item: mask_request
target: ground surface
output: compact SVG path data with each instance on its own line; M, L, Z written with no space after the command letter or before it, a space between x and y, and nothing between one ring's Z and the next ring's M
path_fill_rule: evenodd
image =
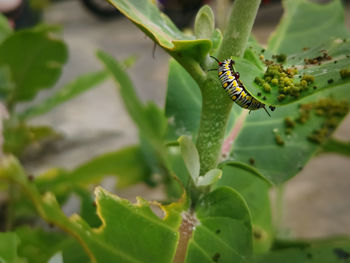
M45 11L45 20L50 23L55 23L63 25L64 38L69 46L70 58L62 77L55 89L82 73L93 71L102 68L94 54L97 49L105 50L119 59L123 59L134 53L138 56L138 60L133 69L132 79L138 90L137 91L144 101L153 100L159 105L164 105L167 70L168 55L158 48L155 55L155 59L152 59L152 42L130 22L123 18L107 22L98 20L84 9L77 0L56 2ZM62 167L71 168L101 153L111 151L126 145L137 143L137 130L127 115L113 83L110 81L61 106L44 116L36 118L33 122L37 124L50 124L65 135L65 139L47 150L37 161L26 162L26 167L32 172L42 172L51 167ZM286 189L286 195L285 202L288 208L285 212L283 226L286 233L290 232L293 236L306 237L319 237L333 234L344 233L350 235L350 206L347 200L350 200L350 163L349 159L334 155L325 155L313 159L296 178L292 179ZM279 6L270 6L259 13L253 32L260 42L265 43L269 34L277 23L282 10ZM141 195L149 199L157 198L161 195L160 191L152 191L143 186L137 186L117 193L134 201L135 195ZM336 134L339 138L350 140L350 119L348 118L338 130ZM41 94L37 99L41 100L54 91L50 90ZM67 213L71 212L72 208L68 206ZM348 26L350 22L348 14L347 19Z

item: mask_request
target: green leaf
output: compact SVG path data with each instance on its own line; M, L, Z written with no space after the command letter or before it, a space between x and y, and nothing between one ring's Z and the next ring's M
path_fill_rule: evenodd
M13 32L12 28L11 28L9 23L7 17L6 17L2 14L0 14L0 43Z
M260 45L254 37L254 36L251 35L248 41L246 50L245 51L243 57L244 59L248 60L255 65L258 69L263 70L265 69L265 66L263 62L260 58L261 57L259 56L264 54L266 50Z
M341 78L340 71L347 68L349 63L346 55L350 52L350 46L348 43L350 34L345 27L343 9L341 1L334 0L327 4L319 4L304 0L295 0L297 1L286 0L284 3L286 12L281 20L280 25L271 39L267 51L262 53L262 47L251 41L248 43L248 47L245 53L245 58L254 63L255 67L246 61L237 59L237 71L239 71L243 82L250 93L259 101L268 105L284 105L323 90L348 83L350 78ZM298 71L296 75L290 78L295 84L301 83L302 76L307 75L313 76L314 82L305 87L296 87L300 90L295 97L288 95L283 99L278 99L279 94L279 88L283 89L289 85L276 85L269 83L272 89L270 93L264 92L263 86L255 84L253 80L257 77L263 78L266 68L259 59L259 55L263 55L268 61L276 61L272 56L280 54L286 56L286 60L283 64L284 69L291 68L296 68ZM307 61L317 61L312 63L307 63ZM262 96L256 96L262 92Z
M91 239L87 240L87 244L91 250L103 258L107 259L103 262L171 262L174 255L178 237L176 230L180 221L180 216L175 225L169 225L166 221L159 218L153 213L146 201L139 198L137 205L133 205L128 201L113 196L100 188L96 190L97 200L97 204L100 217L105 222L104 226L95 237L97 241ZM104 253L110 254L112 260L108 260L105 254L100 254L99 242L98 238L108 244L110 239L114 240L109 246L113 245L115 252L104 249ZM163 249L159 250L160 246Z
M315 46L332 38L343 38L349 37L349 33L344 23L344 11L342 3L340 0L335 0L331 1L327 4L320 4L305 0L286 0L283 1L285 12L276 30L269 41L268 48L272 53L285 53L289 54L299 52L304 48L309 48Z
M99 229L92 228L81 218L77 215L73 215L69 220L60 209L55 197L48 192L42 197L36 187L27 180L23 170L14 158L10 157L1 159L0 166L0 179L6 180L10 180L20 185L35 205L42 218L58 226L68 233L72 234L82 245L88 254L92 262L161 262L159 263L171 262L174 255L178 239L178 235L177 230L181 221L181 212L184 208L184 200L164 207L160 206L166 214L163 220L153 213L148 202L138 197L138 203L134 205L127 201L109 193L99 187L95 189L97 210L103 224Z
M174 60L172 58L170 61L168 81L167 86L166 105L165 107L166 115L170 120L169 126L172 128L167 132L169 132L167 137L171 140L175 140L180 136L184 134L196 134L198 129L201 109L201 93L197 84L183 67Z
M214 14L210 6L204 4L198 12L195 19L194 32L195 36L199 39L202 38L206 39L210 39L212 36L214 32L215 21Z
M42 193L48 190L52 191L56 195L66 195L77 188L84 187L100 182L105 176L109 175L118 176L117 185L120 188L125 187L147 179L150 174L150 170L144 159L141 151L138 146L130 146L114 152L103 154L81 165L72 171L66 171L57 169L53 169L35 178L35 183Z
M189 137L184 135L179 138L178 141L180 145L180 147L181 153L187 169L191 177L194 182L197 182L197 178L199 177L200 167L198 151L197 151L196 147L192 141L193 140Z
M65 238L65 240L62 244L62 248L61 250L63 255L64 263L88 262L90 262L91 261L87 253L83 248L81 244L75 239L76 238L71 237L69 238Z
M257 254L268 251L270 248L274 237L273 230L270 205L269 194L270 185L266 181L254 168L238 163L229 162L223 165L223 177L216 183L216 187L227 186L233 188L239 193L240 193L247 203L251 216L253 231L253 241L254 253Z
M188 186L191 179L191 177L184 161L183 156L182 158L180 147L177 145L171 145L167 147L168 153L168 158L171 165L171 168L177 177L181 182L183 186Z
M302 247L292 247L283 249L279 249L266 254L260 255L255 258L254 263L278 263L282 262L287 263L330 263L328 262L337 263L342 263L347 261L350 257L350 238L339 238L337 239L323 240L319 240L310 242Z
M255 166L260 173L274 183L282 183L297 174L319 148L317 144L310 142L307 138L313 131L321 127L323 119L313 115L307 123L298 125L291 135L285 134L286 130L285 120L286 116L294 119L299 116L299 104L318 101L322 98L333 98L338 101L345 100L350 103L349 94L346 90L347 83L342 82L348 80L339 81L340 75L335 69L338 64L328 63L321 70L327 69L327 74L331 74L337 84L333 86L328 85L327 80L320 92L316 92L295 103L280 107L271 113L271 118L262 110L253 111L249 114L238 106L234 105L227 128L230 135L226 138L223 147L223 154L231 153L229 158L249 164L251 158L256 160ZM196 89L192 80L181 66L171 61L169 74L166 113L172 123L172 130L168 136L171 140L178 134L191 134L195 137L198 129L201 106L201 97L199 91L195 93ZM254 81L254 76L263 73L259 69L259 64L254 62L262 48L252 42L252 57L245 60L237 59L236 66L247 88L250 89L256 84L248 85ZM338 57L347 47L340 43L337 49L329 52L338 52ZM276 144L276 135L280 135L286 145L282 146ZM298 60L303 61L301 54ZM324 80L330 76L323 76ZM313 52L311 49L304 52ZM257 88L255 92L262 91Z
M318 38L315 47L302 51L303 46L297 49L300 53L288 56L286 62L282 65L286 68L295 64L298 68L298 75L310 74L314 75L316 89L310 87L298 98L299 102L276 108L276 111L271 113L271 119L262 110L254 111L249 115L245 113L240 115L234 114L236 122L232 125L227 125L231 128L231 135L225 140L223 149L229 149L232 141L233 142L230 159L247 163L255 159L255 166L262 175L275 183L280 183L284 182L299 172L318 149L321 145L310 142L307 138L316 130L322 127L324 119L313 114L305 124L297 124L295 129L288 136L284 118L288 117L295 120L300 114L299 105L318 101L322 98L333 98L341 102L346 106L350 101L346 87L349 79L341 79L339 70L349 64L345 55L349 52L348 40L329 39L327 34L323 34L328 38ZM271 94L262 92L261 88L254 83L254 77L264 75L264 65L257 59L262 52L262 48L256 43L249 43L248 50L252 47L250 51L246 52L245 59L237 59L236 68L240 73L242 81L253 96L265 103L269 104L278 105L290 103L292 99L287 99L281 102L277 101L277 89L272 89ZM305 65L304 59L315 58L322 55L321 50L325 48L332 59L324 61L319 65ZM311 28L313 30L315 26L300 26L304 19L291 19L288 26L293 27L295 23L299 25L300 32ZM291 8L294 4L297 8L292 12L303 12L300 4L307 2L299 0L297 1L286 1ZM318 10L327 6L319 6L308 11L308 16L314 19L319 15ZM286 39L290 46L298 46L302 41L295 43L293 39L288 39L289 34L281 34L281 38ZM266 58L271 60L274 51L282 51L274 48L263 53ZM341 32L344 27L339 22L333 32ZM334 130L342 118L334 122ZM277 138L282 139L278 142L285 145L277 145ZM257 96L258 92L263 93L261 97ZM340 5L338 0L332 4ZM320 24L315 20L313 24ZM267 100L261 100L265 96ZM238 107L234 104L233 109ZM318 43L323 39L323 43Z
M16 85L16 87L8 99L8 103L12 104L18 101L23 101L32 99L40 89L49 88L56 82L61 73L61 68L67 59L67 49L65 45L62 41L53 38L49 36L44 32L38 32L26 30L14 33L0 44L0 66L8 66L12 73L13 80Z
M173 53L180 54L187 59L192 58L198 61L201 61L209 51L211 47L211 41L208 39L195 40L193 36L188 36L181 32L165 14L161 13L157 7L149 1L129 0L130 1L122 0L108 0L113 5L123 14L137 26L153 40L166 50Z
M81 201L80 211L79 215L92 227L99 227L102 223L96 212L96 206L95 208L94 198L90 190L87 190L83 188L79 188L77 186L74 190L74 193L78 195L80 197Z
M217 51L221 44L222 40L223 37L221 32L220 29L216 28L213 32L212 36L211 37L212 44L212 48L210 52L211 55L216 54Z
M295 127L290 134L286 134L287 128L284 119L288 117L293 120L299 118L300 114L300 104L305 104L318 101L323 98L332 98L341 104L345 105L350 102L350 94L347 85L342 85L326 91L319 92L300 101L300 103L294 103L287 106L277 108L272 114L271 118L262 111L253 112L249 115L241 115L242 122L237 122L232 129L234 135L231 153L229 159L249 164L250 160L254 160L254 166L264 177L277 184L282 183L294 176L300 171L319 148L321 145L310 141L308 137L313 134L314 130L321 129L325 119L313 113L310 114L310 118L304 123L296 123ZM344 116L336 119L334 124L335 126L333 130L337 127ZM280 138L284 145L278 145L276 136ZM329 136L334 132L330 131Z
M213 170L209 170L204 176L200 176L198 177L196 182L195 183L197 187L203 186L207 186L212 185L218 181L221 177L222 175L222 171L219 169L211 169Z
M0 233L0 262L3 263L11 263L20 262L17 252L17 248L20 241L16 234L14 233L8 232L6 233Z
M57 92L48 98L36 105L30 107L24 111L18 114L18 117L23 120L23 119L27 119L46 113L51 110L55 107L63 103L96 86L106 79L107 75L106 71L98 71L100 72L89 73L78 77L78 78L64 86Z
M339 154L350 157L350 142L345 142L332 138L331 137L322 147L322 152L325 153L335 153Z
M336 39L332 39L306 50L286 57L286 61L283 65L284 69L295 68L299 71L295 76L289 78L296 85L300 84L304 75L312 76L313 82L302 88L295 86L299 89L297 97L289 94L283 100L279 100L280 91L280 87L289 86L280 84L276 85L269 83L271 87L271 92L265 92L262 85L257 85L254 81L256 77L263 79L267 67L260 68L247 60L238 58L236 60L236 70L241 74L240 78L245 85L248 91L259 101L268 105L283 105L291 103L318 92L348 83L350 83L350 78L341 78L340 70L348 68L349 63L349 59L346 55L350 52L350 39L344 40ZM326 50L330 60L326 60L315 64L307 64L304 60L313 59L324 56ZM269 60L274 60L270 52L265 52L265 58ZM261 96L257 96L260 92ZM249 60L253 59L248 57ZM250 54L246 52L246 55Z
M194 226L194 231L188 245L185 263L206 262L249 262L248 259L252 254L252 232L249 212L246 204L242 197L235 191L227 187L221 187L206 195L199 203L196 210L196 217L198 220Z

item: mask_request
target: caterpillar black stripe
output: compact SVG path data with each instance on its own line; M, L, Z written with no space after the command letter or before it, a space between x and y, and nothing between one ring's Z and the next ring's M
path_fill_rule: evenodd
M220 62L216 57L210 56L218 62L219 68L214 70L218 70L218 74L222 84L222 86L233 101L234 101L241 107L250 110L257 110L263 108L269 116L271 116L267 110L264 104L253 98L242 83L239 78L240 77L239 72L236 72L233 66L235 62L231 59L227 59L222 62ZM276 108L271 106L269 107L272 111Z

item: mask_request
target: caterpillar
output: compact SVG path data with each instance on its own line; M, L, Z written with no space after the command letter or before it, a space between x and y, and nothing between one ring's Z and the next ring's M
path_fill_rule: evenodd
M247 90L239 78L240 76L239 72L236 72L233 66L235 62L231 59L227 59L221 62L216 58L212 56L209 57L215 59L219 66L219 68L210 70L218 70L218 74L222 84L222 86L233 101L234 101L241 107L250 110L249 112L253 110L257 110L263 108L270 117L271 117L264 104L255 99L251 95ZM276 108L271 106L269 107L272 111Z

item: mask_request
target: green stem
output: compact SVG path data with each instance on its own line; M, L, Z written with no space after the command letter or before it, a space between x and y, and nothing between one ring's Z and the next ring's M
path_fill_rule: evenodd
M230 11L228 7L232 6L231 5L231 1L229 0L217 0L216 3L216 12L221 15L218 15L216 18L217 23L216 23L218 28L223 32L226 26L226 21Z
M222 88L216 73L213 72L208 75L206 82L201 86L202 94L202 110L199 131L196 145L199 153L200 159L201 170L200 174L203 175L211 169L216 167L219 159L227 122L231 109L233 103ZM251 31L260 1L261 0L235 0L230 17L229 22L224 33L223 41L218 54L218 59L224 59L232 56L242 56Z
M211 75L202 91L202 108L200 124L196 146L200 157L200 175L203 175L210 170L216 167L218 162L225 133L225 130L228 119L233 103L221 87L217 76L210 74Z
M228 24L225 29L222 42L218 55L218 59L225 59L234 56L239 57L243 55L246 45L252 29L253 25L261 0L235 0L233 6L232 10L230 15Z

